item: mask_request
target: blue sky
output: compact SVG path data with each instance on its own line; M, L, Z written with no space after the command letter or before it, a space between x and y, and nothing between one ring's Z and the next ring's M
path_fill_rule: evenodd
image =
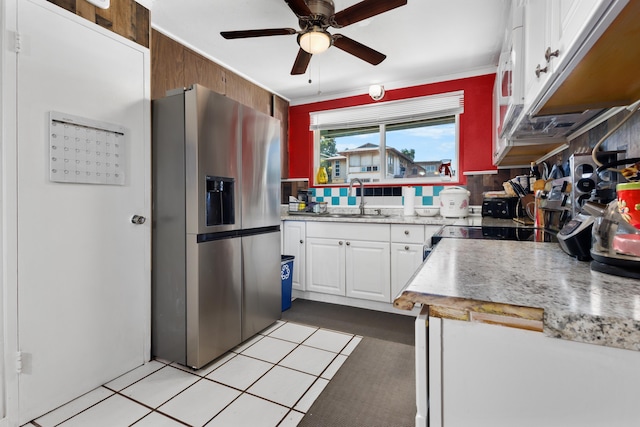
M434 125L417 128L392 131L387 131L387 146L400 150L405 148L410 149L415 149L416 153L415 159L419 161L433 160L452 159L455 157L455 124L450 124ZM370 134L342 137L336 138L336 147L338 151L342 151L346 149L353 149L364 144L369 143L379 145L379 135L377 134Z

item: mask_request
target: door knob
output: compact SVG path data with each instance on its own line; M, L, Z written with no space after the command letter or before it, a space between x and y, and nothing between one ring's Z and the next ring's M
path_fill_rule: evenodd
M134 215L131 219L132 224L141 225L145 223L146 219L144 216L138 215Z

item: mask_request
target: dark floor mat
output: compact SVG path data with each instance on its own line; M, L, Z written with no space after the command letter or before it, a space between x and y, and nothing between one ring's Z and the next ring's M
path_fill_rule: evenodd
M292 303L291 308L282 313L282 319L285 320L368 337L410 345L414 345L414 325L415 317L346 306L301 299L295 299Z
M416 404L415 395L414 346L364 337L337 373L314 403L298 425L302 427L410 427L415 425Z

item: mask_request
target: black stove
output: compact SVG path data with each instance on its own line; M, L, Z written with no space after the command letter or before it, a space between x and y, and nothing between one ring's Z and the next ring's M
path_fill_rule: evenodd
M555 233L545 230L538 229L531 227L516 227L494 226L459 226L452 225L445 226L438 232L432 236L432 246L438 243L442 238L475 239L500 240L521 241L558 242Z

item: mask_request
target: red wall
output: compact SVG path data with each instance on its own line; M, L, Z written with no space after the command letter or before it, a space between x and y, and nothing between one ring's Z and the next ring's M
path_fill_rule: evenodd
M495 74L472 77L387 91L383 101L389 101L443 93L464 90L464 112L460 117L460 167L459 176L463 185L466 181L463 171L496 170L492 162L492 120L493 114L492 99ZM374 103L367 94L333 100L290 107L289 112L289 178L308 178L313 183L313 133L309 131L309 113L313 112Z

